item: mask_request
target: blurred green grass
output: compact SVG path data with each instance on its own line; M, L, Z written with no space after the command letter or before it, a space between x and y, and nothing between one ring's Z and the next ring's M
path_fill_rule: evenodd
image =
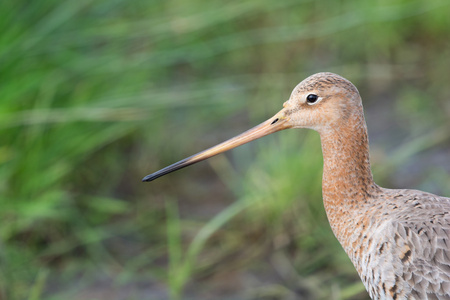
M331 232L320 200L321 161L319 137L313 132L287 131L149 184L140 183L141 176L212 145L257 124L279 110L294 86L305 77L317 71L332 71L351 79L360 89L368 115L376 180L390 187L399 187L406 176L414 187L449 195L449 104L448 67L450 63L450 24L447 1L380 1L373 3L358 1L250 1L225 3L217 1L92 1L0 1L0 285L0 299L299 299L368 299L353 269Z

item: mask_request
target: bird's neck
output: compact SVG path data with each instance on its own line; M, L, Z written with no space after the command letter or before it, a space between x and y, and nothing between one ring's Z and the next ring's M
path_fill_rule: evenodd
M342 242L345 237L341 236L343 222L350 222L350 220L355 218L355 212L363 206L371 198L373 194L379 192L379 187L374 183L370 166L369 153L369 145L366 125L362 111L361 114L357 114L350 116L345 125L340 127L324 130L320 132L324 162L323 178L322 189L325 209L331 226L336 236Z

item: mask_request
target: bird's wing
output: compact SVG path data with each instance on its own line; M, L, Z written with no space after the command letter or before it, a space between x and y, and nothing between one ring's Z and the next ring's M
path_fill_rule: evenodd
M372 281L371 287L378 290L368 292L374 295L382 295L381 299L450 299L450 198L445 198L422 192L409 190L402 193L401 201L406 201L401 205L396 205L399 209L394 212L395 217L378 228L376 234L379 238L373 239L379 242L373 244L363 259L366 263L368 273L366 280Z

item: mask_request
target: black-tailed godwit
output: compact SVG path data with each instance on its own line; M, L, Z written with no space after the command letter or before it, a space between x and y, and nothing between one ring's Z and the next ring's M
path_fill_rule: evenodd
M351 82L340 76L330 73L319 73L309 77L296 86L282 110L265 122L227 141L176 163L145 177L142 181L149 181L269 134L288 128L310 128L319 132L321 139L324 163L322 188L324 205L332 230L353 263L372 299L450 299L450 198L443 197L416 190L382 188L374 182L370 166L368 137L361 99L358 90Z

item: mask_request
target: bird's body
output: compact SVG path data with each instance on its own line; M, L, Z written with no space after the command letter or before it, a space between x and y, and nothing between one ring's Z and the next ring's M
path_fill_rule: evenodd
M379 188L359 209L355 210L351 217L343 219L343 234L335 233L357 270L368 292L373 299L450 299L450 248L448 244L450 240L450 199L415 190L394 190Z
M289 128L309 128L318 131L321 137L324 165L322 189L324 205L330 225L335 235L352 261L372 299L450 299L450 198L443 197L420 191L387 189L378 186L373 180L370 166L367 130L360 96L355 86L347 80L335 74L329 73L318 73L307 78L294 89L289 100L284 104L284 108L272 118L256 127L232 139L172 165L144 178L146 182L273 132Z

